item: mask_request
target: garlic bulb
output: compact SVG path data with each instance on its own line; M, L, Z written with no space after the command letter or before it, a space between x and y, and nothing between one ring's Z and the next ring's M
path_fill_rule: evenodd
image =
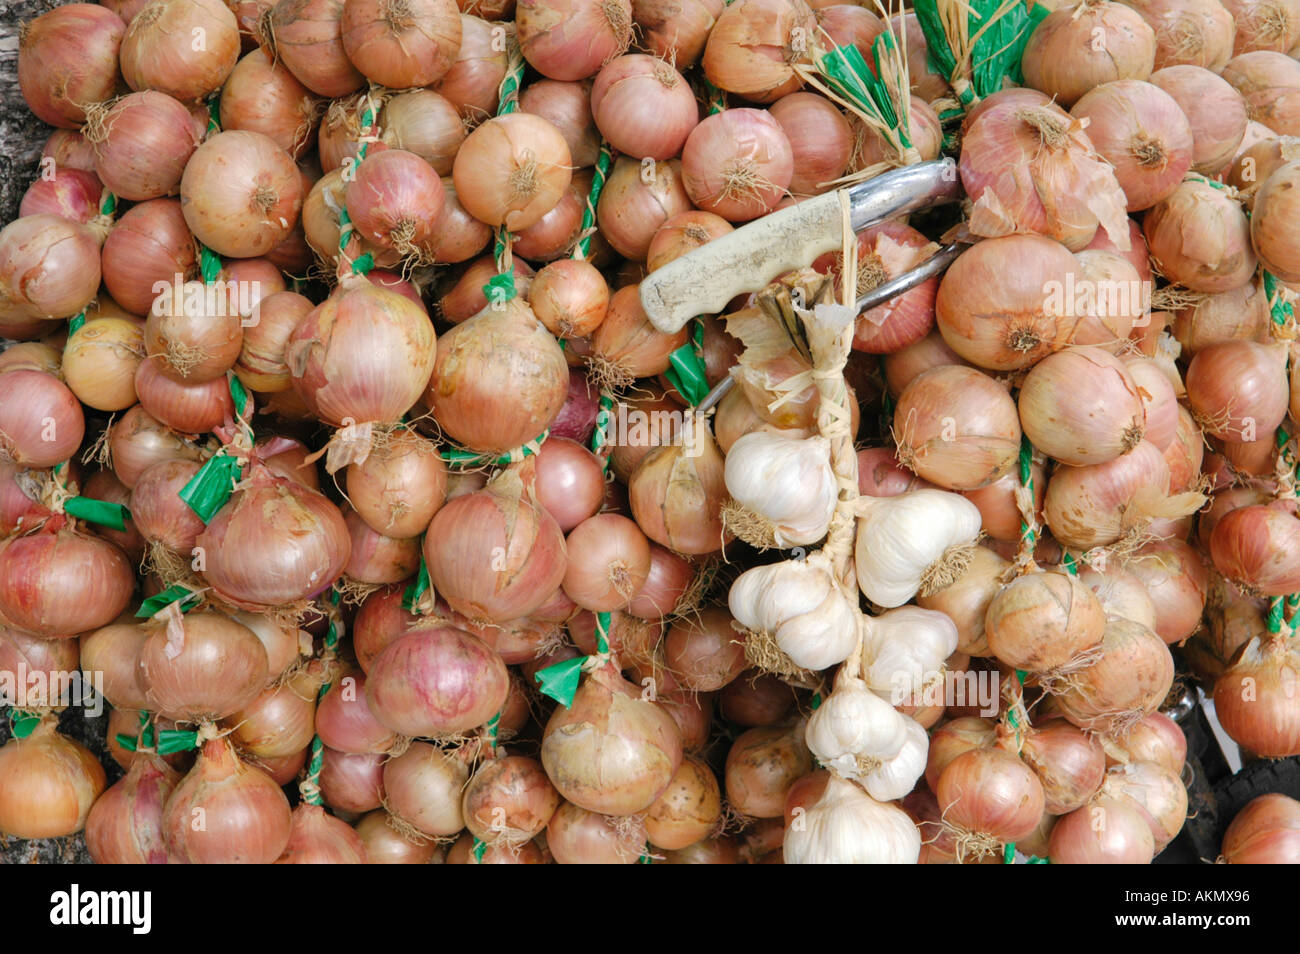
M916 724L872 692L864 681L847 673L847 665L837 674L833 690L810 717L804 734L808 747L823 765L840 776L851 779L862 777L899 754L908 738L908 723Z
M957 649L958 629L946 614L909 605L894 609L875 617L865 617L866 642L864 654L864 679L870 688L895 705L900 704L912 693L918 693L938 679L942 679L946 659Z
M859 498L859 504L865 511L858 521L855 549L855 564L860 589L871 601L885 608L902 606L919 593L927 595L952 583L965 569L981 529L982 516L974 503L959 494L933 489L917 489L895 497L881 498Z
M817 671L845 661L857 645L859 612L856 603L835 582L828 559L819 551L805 560L794 560L753 568L742 574L732 585L729 596L729 607L734 618L751 633L770 636L794 664L805 669Z
M872 798L884 802L899 799L911 792L925 771L928 754L928 733L912 718L902 717L905 723L906 738L903 745L895 756L862 775L860 782Z
M830 461L830 441L820 436L803 439L756 430L737 439L726 454L725 483L731 497L763 522L778 547L813 544L825 536L836 505L838 492Z
M818 801L795 816L787 827L783 849L785 864L916 864L922 847L920 833L910 817L901 808L877 801L853 783L831 775Z

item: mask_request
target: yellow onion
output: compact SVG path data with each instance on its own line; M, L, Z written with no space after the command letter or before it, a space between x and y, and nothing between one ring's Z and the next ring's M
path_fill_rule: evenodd
M1044 810L1045 800L1042 786L1033 770L1014 755L995 747L981 747L965 752L953 759L939 775L934 790L945 826L954 832L959 861L970 855L978 858L996 851L1000 844L1017 841L1033 832L1038 825Z
M476 122L494 114L497 108L499 87L507 71L507 52L496 31L498 26L509 31L509 25L493 25L478 16L461 13L462 38L457 57L451 68L434 86L434 90L449 100L466 120Z
M412 829L426 836L444 837L458 833L465 825L461 807L461 794L468 780L468 772L460 752L445 750L425 742L415 740L403 754L384 763L383 774L385 797L388 810L399 823L399 831Z
M1159 70L1182 64L1188 64L1217 73L1231 59L1235 29L1233 17L1218 0L1129 0L1126 4L1138 12L1154 31L1156 40L1154 67Z
M83 404L102 411L121 411L136 403L134 380L136 370L144 355L143 332L138 322L121 318L99 318L85 323L70 336L62 357L62 375L69 388Z
M29 704L54 707L71 700L64 699L64 679L79 668L80 648L78 640L62 639L45 639L27 634L0 624L0 681L7 681L10 688L25 685ZM102 691L106 695L113 674L105 672ZM92 673L99 671L93 663L86 663L86 671Z
M1207 433L1224 441L1253 442L1266 437L1281 424L1287 413L1290 393L1286 372L1287 348L1279 343L1261 344L1250 341L1234 340L1202 349L1193 357L1186 374L1187 396L1191 411Z
M615 251L629 259L639 261L647 258L654 235L668 221L692 210L692 201L685 186L682 162L676 159L663 160L647 166L644 172L638 161L626 156L615 160L596 206L598 232Z
M232 730L231 735L243 754L257 758L279 758L291 755L310 745L315 729L316 697L324 677L318 666L300 670L282 684L268 688L224 721Z
M558 706L545 727L540 758L554 786L566 800L595 813L630 816L649 808L669 786L682 760L682 739L672 716L654 703L643 699L641 690L626 681L609 666L591 672L580 685L570 707Z
M326 804L339 811L356 812L372 811L380 807L384 799L384 772L387 756L375 753L349 754L325 747L323 751L320 779L321 794Z
M1130 558L1126 568L1144 584L1156 612L1155 625L1151 627L1169 644L1180 643L1200 627L1209 587L1209 575L1200 555L1182 540L1174 539L1154 542L1146 545Z
M362 817L354 827L364 846L368 864L424 864L435 863L441 860L440 850L435 841L405 836L389 823L389 813L384 810L375 810Z
M917 604L923 608L942 612L952 620L958 631L958 651L974 655L988 655L990 651L987 638L986 617L989 605L1002 588L1002 577L1012 565L987 547L979 546L973 550L970 563L962 574L951 584L926 596L917 596Z
M1157 70L1149 81L1171 96L1177 103L1187 118L1192 136L1191 171L1205 175L1215 176L1229 166L1241 146L1248 120L1245 102L1239 93L1216 73L1197 65L1175 65Z
M1027 731L1020 757L1036 772L1043 787L1046 813L1061 815L1082 807L1101 787L1106 774L1106 758L1101 743L1064 720L1053 720Z
M1102 657L1091 666L1072 674L1065 688L1056 697L1061 710L1072 723L1084 730L1123 738L1136 722L1157 709L1168 693L1173 679L1173 659L1161 638L1139 622L1116 618L1107 623L1101 647Z
M1256 258L1251 246L1249 224L1239 203L1203 179L1189 178L1180 184L1167 198L1153 206L1144 217L1143 228L1153 262L1165 277L1198 292L1212 293L1228 291L1250 282L1256 267Z
M462 34L459 11L453 0L353 0L345 4L339 26L342 43L349 60L373 83L397 89L428 86L444 76L454 63Z
M1288 53L1300 39L1300 10L1292 0L1223 0L1223 5L1234 18L1237 26L1233 51L1238 54L1260 50Z
M43 718L26 739L11 738L0 750L0 770L6 782L0 792L0 833L11 837L30 839L64 837L82 830L93 805L103 791L106 781L104 769L92 753L82 744L58 734L54 718Z
M1281 793L1269 793L1257 797L1247 804L1233 819L1224 835L1222 847L1223 860L1230 864L1300 864L1300 802Z
M1100 794L1084 806L1060 818L1052 830L1049 842L1050 860L1055 864L1149 864L1155 853L1155 842L1149 825L1136 808L1127 802Z
M724 461L705 424L693 420L690 441L657 448L645 456L630 477L628 486L631 511L642 531L653 541L684 555L703 555L719 551L730 537L723 525L720 511L727 498L724 476Z
M219 738L205 741L197 762L172 793L164 807L163 824L170 859L190 864L271 863L282 854L291 833L291 811L284 793L270 776L240 759L228 739ZM201 817L203 825L194 824Z
M122 75L132 90L156 89L186 103L200 100L220 88L236 65L240 50L238 24L232 11L220 0L151 0L128 24L120 50Z
M226 717L250 704L262 691L268 676L267 655L261 642L246 626L218 613L196 611L182 616L180 624L153 627L140 650L140 680L152 709L170 718L188 721L213 720Z
M12 536L0 543L0 617L8 624L35 636L64 638L103 626L114 620L126 607L134 587L134 574L125 556L113 544L72 527L53 528L62 521L54 520L46 524L40 531L23 536Z
M0 375L0 459L28 468L52 467L69 459L80 445L85 432L85 416L76 396L56 375L47 372L19 368Z
M1020 420L1030 441L1039 449L1063 463L1075 465L1100 464L1126 454L1142 442L1146 428L1146 413L1136 383L1120 359L1099 348L1085 346L1070 348L1047 357L1034 366L1024 380L1019 397Z
M916 377L900 395L894 414L894 430L901 464L921 477L944 489L966 491L986 486L1009 474L1019 455L1021 432L1014 402L1001 384L976 369L957 366L938 366Z
M263 41L304 86L323 97L338 98L354 92L366 85L366 78L351 64L344 47L341 34L341 19L345 4L344 0L279 0L262 23Z
M508 755L488 759L474 774L466 785L462 799L462 810L467 828L476 839L489 845L498 844L516 845L527 842L543 831L562 801L538 761L529 757Z
M290 337L297 326L316 306L306 297L291 291L281 291L270 294L258 302L258 322L245 328L240 352L233 369L236 375L247 388L264 393L276 393L288 390L292 387L292 372L286 360L286 352Z
M1007 584L990 603L985 624L985 632L991 653L1008 666L1032 672L1048 672L1062 667L1101 644L1106 624L1106 615L1100 603L1084 583L1074 577L1051 573L1028 573Z
M547 844L559 864L635 864L645 852L646 828L642 817L634 815L617 818L585 809L566 801L561 803L548 824L546 834Z
M365 847L359 835L341 819L327 814L321 806L302 802L292 811L290 837L282 855L276 860L275 864L358 864L367 862Z
M685 848L707 837L714 832L722 816L721 794L717 779L712 769L700 759L687 754L667 790L646 811L645 822L647 840L656 847L671 851Z
M1181 830L1188 815L1188 793L1178 774L1158 764L1139 761L1120 766L1115 766L1108 771L1101 790L1106 794L1135 808L1151 828L1157 852L1162 851Z
M702 66L706 77L718 88L755 102L771 102L799 88L803 83L794 72L794 65L807 54L806 44L814 42L818 24L804 0L739 0L722 11L712 29L703 53Z
M144 709L149 703L140 668L141 652L150 634L136 622L117 622L82 635L80 659L85 672L101 674L103 695L115 708Z
M86 820L85 838L88 852L95 864L167 864L168 856L163 829L163 811L166 801L180 780L180 774L156 756L142 752L132 763L125 776L113 785L95 802Z
M199 449L149 415L141 405L131 408L108 428L108 446L114 472L125 487L133 488L146 469L161 461L175 459L200 460Z
M515 232L536 223L559 202L571 180L570 157L567 142L551 122L530 113L513 113L490 119L475 129L460 147L453 166L452 175L460 202L472 216L490 225L503 225Z
M1087 0L1081 3L1053 10L1033 31L1026 46L1022 65L1026 85L1052 96L1068 108L1094 87L1116 80L1131 79L1146 80L1153 68L1156 49L1156 33L1136 11L1123 4L1106 0Z
M1216 682L1214 688L1215 712L1228 735L1246 750L1259 757L1280 758L1300 754L1300 688L1297 684L1297 675L1300 671L1300 656L1293 641L1274 635L1253 638L1243 649L1235 662Z
M89 226L42 212L17 219L0 229L0 329L7 337L36 338L52 330L47 323L50 319L70 318L88 306L97 291L101 274L99 240Z
M126 27L118 13L107 5L79 4L53 8L23 23L17 33L17 77L22 96L38 119L55 126L73 130L85 122L87 106L111 99L119 87L118 67L121 44Z
M1264 182L1254 200L1254 209L1251 221L1251 237L1261 265L1282 280L1288 282L1300 282L1300 246L1294 233L1294 224L1300 212L1300 204L1297 200L1297 186L1300 182L1300 162L1291 162L1275 170Z
M1180 726L1162 712L1155 712L1148 715L1132 729L1124 739L1114 741L1113 745L1132 762L1147 762L1157 764L1176 775L1181 774L1187 752L1187 740Z
M788 794L795 783L813 770L812 755L804 741L806 724L799 720L793 726L753 727L737 737L728 751L724 775L728 803L739 813L758 818L779 817L784 813Z
M265 49L255 49L239 60L222 89L220 101L220 120L222 129L240 129L263 133L294 158L299 159L307 152L314 140L315 127L320 114L320 101Z
M194 281L181 284L169 284L153 303L146 321L144 339L148 353L169 376L188 383L201 384L223 376L239 356L243 337L242 317L231 305L229 298L214 286Z

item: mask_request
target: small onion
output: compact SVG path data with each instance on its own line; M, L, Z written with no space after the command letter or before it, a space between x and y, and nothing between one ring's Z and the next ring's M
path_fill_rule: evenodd
M1130 0L1125 4L1135 9L1154 30L1156 41L1154 65L1158 71L1176 65L1187 64L1218 72L1232 56L1235 27L1233 17L1219 0Z
M647 840L656 847L671 851L688 847L713 833L722 815L721 794L717 779L712 769L702 761L692 756L685 756L673 780L665 791L646 812L645 821Z
M1000 843L1013 842L1032 833L1039 823L1045 804L1043 788L1033 770L1015 756L998 748L976 748L956 757L938 777L935 792L945 824L958 834L958 860L971 851L978 857L993 852Z
M222 91L220 101L220 128L258 132L267 136L295 159L300 159L311 147L319 114L318 99L264 49L255 49L240 60L231 73Z
M577 338L589 336L604 319L610 303L609 288L600 272L587 261L579 259L562 259L550 263L538 272L528 291L528 302L537 318L552 334L562 338Z
M1226 441L1251 442L1267 435L1282 423L1288 409L1289 389L1285 372L1286 349L1278 345L1236 340L1206 348L1197 352L1188 368L1186 378L1189 406L1206 433Z
M499 40L498 28L479 17L461 13L462 37L456 60L446 74L433 86L434 90L451 102L466 121L477 122L494 114L497 108L499 87L507 72L507 58L506 45Z
M1144 585L1156 611L1155 625L1151 627L1168 644L1181 643L1200 627L1209 589L1209 575L1201 556L1181 539L1152 542L1131 556L1128 568Z
M695 447L689 449L681 444L656 448L644 457L629 479L628 487L631 512L641 529L653 541L684 555L704 555L719 551L728 538L721 516L721 508L727 497L722 456L706 427L697 424L693 427Z
M188 721L213 720L227 717L248 705L263 691L268 677L267 655L261 641L246 627L228 617L212 612L194 612L183 617L180 626L154 627L140 651L140 680L152 708L169 718Z
M469 774L457 752L444 750L422 741L414 741L403 754L384 763L383 781L388 811L400 822L399 831L413 829L418 833L428 836L443 837L456 834L464 827L464 817L461 810L461 795Z
M581 80L593 75L606 63L626 50L632 38L632 12L629 0L601 0L597 2L580 2L576 0L522 0L516 4L516 20L520 48L526 61L545 77L563 81Z
M354 812L373 811L381 806L385 798L384 770L388 756L374 753L350 754L324 747L320 780L321 795L328 806L339 811Z
M674 0L632 0L632 16L637 27L638 45L652 55L674 62L680 68L685 69L694 65L702 53L711 30L725 5L721 0L691 0L685 3L678 3Z
M1143 440L1146 428L1146 413L1136 383L1120 359L1097 347L1074 347L1046 357L1033 367L1023 382L1019 398L1020 419L1027 437L1042 451L1064 463L1073 465L1100 464L1129 452Z
M1022 67L1027 85L1054 97L1068 108L1089 90L1101 84L1122 79L1146 80L1152 72L1156 48L1156 33L1137 12L1125 5L1107 0L1096 0L1058 9L1048 15L1033 31L1025 48Z
M1101 658L1091 666L1072 674L1070 684L1056 697L1061 710L1072 723L1086 731L1122 737L1133 724L1157 709L1167 694L1172 683L1174 664L1168 649L1158 635L1139 623L1115 617L1106 624Z
M104 790L106 779L104 770L95 757L84 745L57 733L55 719L43 719L26 739L11 738L0 750L0 766L5 782L0 799L0 833L11 837L30 839L63 837L81 831L94 804Z
M514 845L526 843L543 831L559 806L561 799L537 760L521 756L504 756L487 760L466 784L461 805L467 828L476 839L489 845L500 844Z
M1058 819L1049 837L1049 853L1053 864L1149 864L1155 853L1155 843L1150 827L1137 809L1127 802L1107 796L1100 796L1082 807Z
M60 167L56 164L48 176L44 171L40 177L33 181L24 194L18 210L19 217L43 213L51 214L83 224L90 224L99 213L103 186L94 172Z
M114 784L95 802L86 820L85 838L88 852L95 864L166 864L168 857L162 822L164 805L181 778L177 772L156 756L143 754L130 765L125 777Z
M795 782L813 769L812 756L804 741L804 724L798 723L792 727L758 727L750 729L738 736L729 748L725 768L725 786L728 803L737 811L756 818L779 817L784 813L787 795Z
M54 375L43 371L17 369L0 375L0 458L28 468L51 467L69 459L76 451L85 433L84 414L74 393Z
M1224 835L1222 849L1223 860L1230 864L1300 864L1300 802L1281 793L1269 793L1255 797L1233 818Z
M54 8L22 24L18 32L17 80L23 98L37 118L53 126L75 129L86 119L86 106L110 100L117 90L119 51L127 26L115 12L97 4L79 3Z
M462 35L460 14L454 0L346 0L339 26L342 43L349 60L373 83L397 89L427 86L442 78L454 64Z
M84 133L94 147L96 173L109 191L123 199L144 200L175 194L180 186L184 170L200 142L193 121L185 107L167 94L151 90L128 94L104 108L92 110Z
M160 370L177 380L196 386L224 376L239 356L243 338L243 319L223 289L193 280L184 284L169 285L152 304L145 325L144 341L149 357L155 360Z
M7 624L34 636L65 638L107 625L125 609L134 587L134 574L124 554L111 543L68 526L56 530L48 523L38 532L0 540L0 616Z
M220 377L201 383L194 384L177 381L162 370L160 360L143 360L137 368L134 384L141 406L150 416L173 430L192 435L208 432L234 417L234 408L227 381Z
M519 111L539 115L551 122L563 135L569 148L573 167L580 168L594 165L600 148L600 134L592 117L591 96L591 83L587 81L562 81L547 79L540 79L529 84L519 95Z
M258 321L244 328L240 352L233 369L237 377L249 388L264 393L277 393L292 388L292 373L286 361L286 352L290 337L297 326L316 306L306 297L291 291L278 291L258 301Z
M682 178L687 193L695 205L733 222L745 222L772 211L790 185L794 170L794 156L790 141L780 123L767 111L755 109L729 109L707 117L691 132L682 151ZM741 5L757 3L761 0L741 0Z
M182 102L193 102L204 98L221 87L236 65L241 47L237 21L223 0L152 0L131 21L122 40L120 55L122 75L132 90L153 89L169 95Z
M1068 664L1078 656L1095 648L1101 643L1106 625L1106 615L1100 603L1084 583L1073 577L1050 573L1029 573L1013 580L994 597L987 611L985 631L991 653L1008 666L1032 672L1048 672Z
M343 821L326 813L321 806L303 802L294 809L291 819L290 837L282 855L276 860L275 864L358 864L367 862L365 847L359 835Z

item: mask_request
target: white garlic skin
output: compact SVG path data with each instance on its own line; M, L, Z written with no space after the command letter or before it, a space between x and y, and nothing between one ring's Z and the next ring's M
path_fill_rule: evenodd
M830 460L830 444L824 437L795 438L757 430L736 440L726 455L724 477L728 492L736 502L772 521L776 545L783 547L815 544L826 535L837 502L838 492Z
M801 812L797 812L785 832L783 854L785 864L915 864L920 859L921 835L911 818L899 807L877 801L855 784L832 775L818 801Z
M868 685L895 705L903 703L906 693L899 693L900 688L919 689L942 677L946 661L956 650L959 638L956 626L945 613L909 605L890 610L876 617L867 617L865 627L867 634L864 655L863 677Z
M746 629L769 634L796 665L808 670L819 671L844 661L858 644L858 608L835 583L825 560L815 554L806 560L793 560L749 569L734 582L729 593L729 607L734 618Z
M841 672L836 678L834 689L811 715L805 731L807 746L823 764L847 778L858 777L857 761L859 757L881 761L891 759L899 754L908 738L907 724L912 721L900 713L890 704L873 693L864 681Z
M927 763L929 737L925 730L914 720L904 717L907 724L905 741L899 752L892 758L884 761L878 768L862 776L861 782L871 796L879 801L891 801L902 798L912 791L923 774Z
M981 530L982 520L979 509L963 495L925 487L890 498L860 498L867 504L867 512L859 518L855 546L855 566L860 589L876 605L887 608L902 606L914 597L920 589L924 573L952 546L974 543Z

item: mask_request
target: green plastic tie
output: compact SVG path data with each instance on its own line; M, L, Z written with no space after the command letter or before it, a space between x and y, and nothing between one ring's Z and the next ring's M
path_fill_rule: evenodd
M100 206L100 214L104 216L111 216L115 214L117 206L117 199L116 195L109 191L105 191Z
M642 853L639 857L637 863L640 864L653 864L653 858L650 854L650 846L647 840L643 849Z
M200 271L202 279L205 284L211 284L217 281L223 268L222 262L219 256L204 244L199 243L200 261Z
M440 450L439 457L450 466L459 468L484 466L482 465L505 466L520 462L528 457L536 454L549 436L549 428L530 442L503 455L484 454L453 446Z
M77 519L107 527L121 531L125 531L125 521L131 517L129 510L123 505L80 496L68 498L63 504L65 513Z
M607 178L612 159L612 153L607 143L602 140L599 152L593 170L593 179L583 211L579 232L582 237L576 244L573 255L574 258L586 259L590 253L590 248L594 232L596 209Z
M814 712L819 708L823 701L820 693L814 693L811 699L811 708Z
M248 392L240 379L231 372L228 376L228 385L237 418L245 418L248 409L249 397Z
M210 522L216 514L232 496L235 483L240 479L241 467L240 460L221 451L217 451L199 470L177 494L205 524Z
M201 601L201 595L181 584L173 584L157 594L143 601L134 617L144 619L151 618L164 608L173 603L179 603L181 612L186 613L198 606Z
M208 122L207 131L209 134L221 131L220 118L220 93L216 92L207 100L208 112Z
M607 612L596 613L597 654L593 656L582 656L560 662L538 671L535 675L541 693L550 697L567 708L571 706L579 684L581 673L590 660L609 656L609 646L607 636L611 622L611 614Z
M1070 576L1078 576L1078 568L1076 559L1069 553L1065 551L1062 562Z
M75 335L86 322L86 312L84 309L69 320L69 336Z
M1015 842L1004 844L1003 860L1003 864L1009 865L1014 864L1015 854L1016 851Z
M1292 303L1283 298L1280 288L1280 283L1276 276L1266 270L1262 270L1263 285L1270 308L1271 317L1274 323L1283 326L1295 319L1294 307Z
M517 296L513 264L510 269L492 276L484 285L482 289L490 305L499 307L512 300Z
M473 847L473 855L475 862L481 864L487 848L487 844L475 836Z
M595 426L590 443L590 447L600 460L603 472L607 472L609 464L609 456L602 452L608 443L608 429L615 399L613 392L607 389L602 389L599 398Z
M320 792L319 782L323 764L324 742L317 733L312 740L307 772L299 787L301 797L306 803L316 806L324 806L324 801ZM335 618L331 615L323 643L321 659L332 659L336 652L340 635ZM338 607L341 597L341 593L336 585L329 590L327 597L332 606ZM318 704L330 690L331 682L325 681L321 686L317 696Z
M413 583L405 589L402 605L407 612L415 614L421 614L427 611L419 607L425 594L430 590L431 582L426 561L422 555L420 561L418 573Z
M701 352L703 333L703 326L697 318L694 323L693 338L670 354L670 366L664 373L669 382L692 407L697 406L707 395L710 389Z
M1270 602L1268 617L1268 631L1272 634L1276 634L1280 632L1282 627L1284 607L1284 601L1283 597L1273 597Z
M11 730L13 737L20 740L27 739L41 722L41 714L19 709L10 709L9 716Z
M891 97L890 89L880 76L883 55L896 49L896 44L888 32L879 35L873 43L872 50L877 70L873 72L856 46L848 44L834 48L821 56L819 62L820 70L837 93L897 133L901 144L908 149L912 147L907 115L900 118Z

